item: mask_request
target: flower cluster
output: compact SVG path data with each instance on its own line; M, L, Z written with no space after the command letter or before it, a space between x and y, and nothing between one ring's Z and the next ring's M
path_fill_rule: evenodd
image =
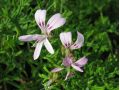
M77 39L74 44L73 42L72 44L72 37L71 32L64 32L60 34L60 39L64 47L69 50L72 50L81 48L84 42L84 37L81 33L77 32L78 36L77 35ZM68 52L63 60L63 65L68 68L71 67L72 67L76 70L80 72L82 72L84 71L80 68L82 67L87 63L88 59L85 57L83 57L79 59L76 61L74 59L73 55L71 56L72 53L69 52L69 54ZM65 68L55 68L50 72L58 72L64 69ZM67 80L68 77L71 76L70 70L68 70L65 80ZM76 62L73 62L74 61Z
M45 46L49 53L54 54L54 51L52 46L48 40L48 39L50 36L50 32L55 29L65 24L66 20L63 18L62 18L61 14L58 13L54 15L48 20L47 24L45 24L46 14L46 10L37 10L35 14L35 19L37 24L41 30L42 31L42 35L37 34L33 35L24 35L19 37L19 40L24 41L30 41L34 40L36 41L34 45L36 47L34 53L33 57L35 61L37 58L38 60L39 54L40 56L41 49L43 45Z
M35 19L37 24L41 30L42 34L41 35L37 34L31 35L24 35L19 37L19 40L22 41L26 42L31 41L33 41L34 39L35 42L33 46L35 46L34 56L33 54L33 56L34 60L38 59L38 58L40 55L43 44L44 45L48 52L52 54L54 54L54 50L52 46L49 41L51 31L65 24L66 21L65 18L62 17L60 13L58 13L54 15L49 19L47 23L45 23L46 15L46 10L37 10L35 14ZM69 51L68 53L66 53L65 58L63 60L62 65L67 68L73 67L76 70L80 72L84 72L83 71L82 67L87 63L88 59L85 57L83 57L79 59L76 62L71 52L70 51L75 50L73 49L78 49L82 47L84 42L84 36L79 32L77 32L77 39L74 44L72 41L72 36L71 32L63 32L61 33L60 34L60 39L65 49ZM66 68L59 68L54 68L51 72L55 73L60 71ZM71 76L72 73L68 70L65 80L67 80L67 78Z

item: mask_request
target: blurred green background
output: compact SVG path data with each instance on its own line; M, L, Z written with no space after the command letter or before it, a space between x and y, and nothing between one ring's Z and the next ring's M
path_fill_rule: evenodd
M51 90L118 90L118 86L119 81L118 80L119 76L118 65L119 67L118 60L118 44L119 46L118 37L118 30L119 28L118 23L119 19L118 14L119 7L118 6L118 0L0 0L0 90L45 90L45 83L49 80L52 75L50 71L53 68L61 65L63 56L62 51L62 45L59 39L59 34L64 31L71 31L73 35L73 41L77 40L76 39L76 31L80 32L84 35L85 39L84 45L81 49L73 51L74 55L77 59L83 56L87 56L89 60L87 64L84 69L84 74L76 71L74 77L64 81L64 78L66 74L65 70L57 74L57 81L51 84ZM50 41L55 51L54 55L49 54L43 46L43 48L40 56L38 60L34 61L32 55L33 57L34 48L30 46L32 46L34 42L30 42L26 43L19 41L18 38L20 35L41 33L41 32L34 19L34 14L37 9L47 9L47 20L54 14L59 12L65 17L67 21L65 25L51 32L53 37Z

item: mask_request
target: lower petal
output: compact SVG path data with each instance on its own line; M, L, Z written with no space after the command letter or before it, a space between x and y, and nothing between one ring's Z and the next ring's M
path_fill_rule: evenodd
M65 80L67 80L70 73L71 72L67 72L67 74L65 78Z
M81 58L75 62L76 65L80 67L83 67L86 63L87 65L88 59L85 57L83 57Z
M39 57L43 43L44 42L38 42L36 45L35 51L34 52L34 56L33 57L35 61L38 57Z
M58 72L64 69L62 68L53 68L55 69L51 70L51 72Z
M34 35L22 35L24 36L20 36L19 39L21 41L25 41L25 42L34 40L33 36L34 38Z
M49 53L54 54L54 51L52 46L46 37L46 41L45 39L44 44Z
M26 41L24 42L35 40L40 40L46 36L42 35L34 34L36 35L24 35L19 37L20 42L21 41Z
M79 67L73 64L71 66L75 69L80 72L83 72L83 70Z

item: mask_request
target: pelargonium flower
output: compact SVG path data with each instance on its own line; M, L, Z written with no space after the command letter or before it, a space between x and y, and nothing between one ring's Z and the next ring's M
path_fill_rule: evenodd
M75 49L81 48L83 46L84 40L84 36L79 32L77 32L77 39L74 44L72 41L72 37L71 32L62 32L60 35L60 39L65 48L68 48L72 50Z
M87 64L88 59L85 57L80 58L80 59L75 62L73 62L73 58L68 56L69 57L65 57L63 60L63 65L66 67L72 67L76 70L80 72L83 72L82 66L83 68L85 64ZM50 72L58 72L64 69L65 68L58 67L60 68L55 68ZM68 77L71 76L72 73L71 72L67 72L67 74L65 79L66 81Z
M49 53L54 54L54 51L52 46L48 40L48 38L50 34L51 31L65 24L66 20L63 18L62 17L60 13L58 13L54 15L48 20L47 24L45 24L46 14L46 10L37 10L35 14L35 19L37 24L41 30L43 34L43 35L36 34L32 35L24 35L19 37L19 40L27 42L25 41L32 41L32 40L36 41L34 46L36 46L33 57L35 61L39 56L41 51L42 46L44 45L48 51Z

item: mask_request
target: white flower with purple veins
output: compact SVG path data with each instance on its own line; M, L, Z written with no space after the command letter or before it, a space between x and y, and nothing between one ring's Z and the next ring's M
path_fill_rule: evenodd
M74 44L73 42L72 44L72 37L71 32L62 32L60 35L60 39L65 48L68 48L72 50L75 49L81 48L83 45L84 41L84 37L81 33L77 32L77 39Z
M71 57L66 57L65 59L64 57L63 64L65 67L72 67L76 70L80 72L84 72L83 71L82 67L86 64L87 64L88 59L85 57L80 58L80 59L75 62L74 63ZM60 71L64 69L62 68L55 68L50 72L59 72ZM71 76L71 73L69 72L68 71L65 79L66 81L68 77Z
M51 31L65 24L66 20L63 18L62 17L60 13L58 13L54 15L48 20L47 24L45 24L46 14L46 10L37 10L35 14L35 18L36 22L41 30L43 34L43 35L36 34L32 35L24 35L19 37L19 40L27 42L25 41L32 41L32 40L36 41L34 46L36 46L33 57L35 61L39 56L41 51L42 46L44 45L48 51L49 53L54 54L54 51L52 46L48 40L47 38L49 37Z

